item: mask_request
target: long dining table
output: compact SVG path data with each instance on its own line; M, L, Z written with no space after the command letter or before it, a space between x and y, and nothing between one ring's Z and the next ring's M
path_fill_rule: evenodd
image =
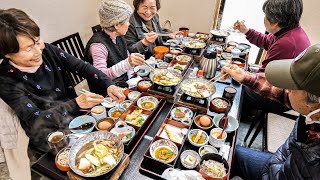
M131 154L130 158L130 162L123 172L119 179L137 179L141 180L148 179L157 179L158 177L139 171L139 167L145 153L149 146L165 119L170 110L173 105L172 103L167 102L164 106L159 114L140 142L135 151ZM63 172L56 168L54 161L54 156L47 152L32 165L32 171L52 179L69 179L67 173ZM215 82L216 91L211 98L216 97L222 97L223 91L226 86L233 86L237 91L235 96L233 102L229 115L233 116L239 121L241 116L242 94L242 85L230 79L223 81L219 81ZM232 163L237 136L237 130L229 134L225 143L230 146L229 153L227 157L229 165L232 169ZM208 111L208 115L214 116L217 114ZM192 68L199 66L195 64Z

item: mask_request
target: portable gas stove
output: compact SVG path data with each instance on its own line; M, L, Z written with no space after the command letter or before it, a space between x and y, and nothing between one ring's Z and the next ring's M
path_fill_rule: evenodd
M174 95L177 89L177 86L165 86L159 85L155 83L154 83L152 87L149 89L148 90L149 93L154 94L165 97L168 102L173 103L174 99Z
M198 109L199 113L201 113L206 114L209 106L209 98L198 98L192 97L188 95L183 93L179 98L178 96L178 102L182 104L184 104L188 106L193 107L197 109Z

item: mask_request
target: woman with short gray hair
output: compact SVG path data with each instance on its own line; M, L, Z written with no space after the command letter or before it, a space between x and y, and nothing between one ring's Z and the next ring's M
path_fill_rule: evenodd
M270 61L281 59L291 59L296 57L305 49L311 45L307 35L299 24L303 9L303 5L302 0L266 0L262 9L265 14L264 23L266 30L270 34L264 34L256 31L256 30L247 28L244 22L237 21L235 24L235 28L246 35L247 40L251 43L267 51L266 57L262 62L262 66L257 73L264 73L265 68ZM252 88L246 87L245 90L244 107L249 108L261 109L268 112L279 113L290 110L289 109L276 102L263 97L252 91Z
M132 53L131 56L128 52L126 42L123 36L125 35L128 30L129 24L129 19L133 11L131 7L125 2L121 0L103 0L99 10L100 24L102 31L94 33L94 34L89 41L86 46L84 54L85 54L85 60L92 64L95 67L100 70L113 80L117 84L121 86L126 86L126 82L129 78L127 72L133 69L133 67L144 64L144 56L138 53ZM98 93L102 90L89 83L90 90L96 93Z

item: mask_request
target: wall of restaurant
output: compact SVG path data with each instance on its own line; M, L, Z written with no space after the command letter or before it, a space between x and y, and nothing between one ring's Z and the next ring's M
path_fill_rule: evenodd
M171 20L173 31L177 31L179 27L188 27L190 30L190 32L209 32L213 25L213 21L215 13L216 4L216 0L203 0L199 1L191 0L161 0L161 8L159 11L161 25L167 20ZM132 0L124 0L131 5L132 5Z
M311 40L311 44L320 43L320 23L319 18L320 20L320 14L319 10L320 2L319 0L305 0L303 1L304 5L304 9L303 14L301 20L301 25L304 29L308 35L310 40Z
M32 0L25 1L23 0L1 0L0 5L1 9L5 9L14 7L20 9L24 11L33 18L40 27L41 31L41 35L42 39L46 42L52 42L56 40L74 33L79 32L82 39L85 44L92 35L91 27L99 23L98 14L98 8L101 0L54 0L50 1Z
M28 13L38 24L41 29L41 35L45 42L51 42L76 32L79 32L84 43L86 43L92 34L91 27L99 23L98 14L97 16L100 0L70 0L66 1L60 0L48 1L30 0L26 1L16 0L2 0L0 3L1 8L5 9L13 7L21 9ZM176 30L180 27L185 26L189 27L192 32L198 32L196 31L207 32L212 27L215 10L216 0L203 0L199 1L189 0L161 0L162 7L159 12L161 23L169 19L172 23L172 29ZM320 4L320 0L309 0L304 2L304 12L300 23L307 33L313 44L320 42L320 38L319 34L320 30L320 13L317 11ZM131 4L132 4L132 0L124 0Z

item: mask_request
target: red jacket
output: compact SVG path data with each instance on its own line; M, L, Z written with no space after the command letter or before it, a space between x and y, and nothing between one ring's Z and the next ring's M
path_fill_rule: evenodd
M274 34L269 33L268 35L261 33L251 29L245 34L249 42L267 51L266 58L262 61L262 66L259 70L259 72L264 72L266 66L270 61L284 59L292 59L299 55L305 49L310 46L310 42L308 37L304 30L299 26L294 28L288 29L286 28L281 30Z

